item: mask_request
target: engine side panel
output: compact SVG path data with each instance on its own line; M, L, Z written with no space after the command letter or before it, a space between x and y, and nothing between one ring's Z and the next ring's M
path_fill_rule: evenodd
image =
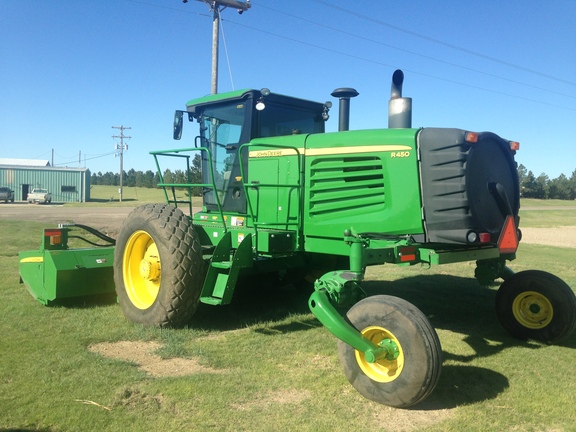
M366 130L310 135L306 142L305 171L304 230L306 250L311 252L332 253L349 253L348 247L342 242L343 230L351 228L357 233L374 232L391 235L417 235L423 233L417 157L415 137L417 129L384 129L380 130Z

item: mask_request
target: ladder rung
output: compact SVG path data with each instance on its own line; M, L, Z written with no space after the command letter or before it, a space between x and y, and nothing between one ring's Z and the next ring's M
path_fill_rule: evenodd
M219 305L222 303L222 299L221 298L211 297L201 297L201 302L205 304L215 305Z

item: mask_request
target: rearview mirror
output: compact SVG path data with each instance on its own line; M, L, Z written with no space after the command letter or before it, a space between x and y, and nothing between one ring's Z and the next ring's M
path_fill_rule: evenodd
M178 110L176 110L175 113L174 117L173 132L173 139L175 140L179 140L181 139L183 124L183 115L184 111Z

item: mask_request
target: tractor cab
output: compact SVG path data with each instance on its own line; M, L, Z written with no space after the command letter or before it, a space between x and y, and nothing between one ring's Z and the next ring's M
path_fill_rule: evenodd
M246 213L246 199L243 184L242 173L247 174L247 154L240 158L240 148L254 139L302 134L324 133L324 123L328 116L329 105L271 93L267 88L260 90L241 90L227 93L212 95L187 102L187 112L189 121L196 120L199 125L199 134L195 139L195 148L201 149L201 160L203 205L207 211L214 211L221 207L224 212ZM174 125L174 139L181 139L184 111L176 111ZM249 151L245 146L243 153ZM244 165L241 170L241 160Z

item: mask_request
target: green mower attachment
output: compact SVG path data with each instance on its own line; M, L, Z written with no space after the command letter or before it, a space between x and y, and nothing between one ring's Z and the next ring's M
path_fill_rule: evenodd
M45 305L51 305L56 303L60 300L83 297L109 295L115 292L113 273L114 249L115 240L90 227L77 224L59 224L57 228L50 228L44 229L40 250L19 252L19 261L20 283L24 283L33 297ZM106 245L97 244L83 237L71 235L72 226L89 232L107 243ZM99 247L69 249L68 242L69 238L77 238Z

